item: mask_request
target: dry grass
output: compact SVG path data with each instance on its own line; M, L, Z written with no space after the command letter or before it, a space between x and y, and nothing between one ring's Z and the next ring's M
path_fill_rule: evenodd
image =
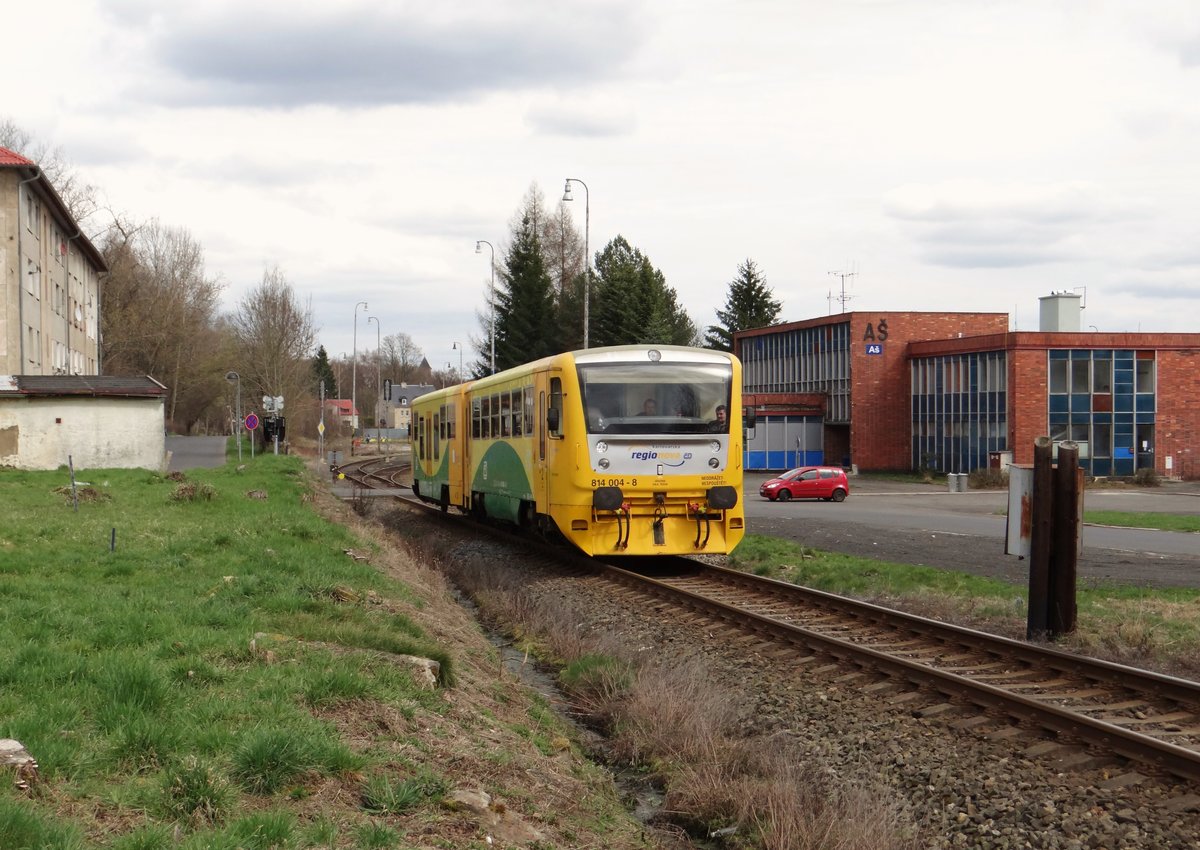
M592 631L581 627L579 613L553 593L540 593L527 574L505 569L493 559L457 555L447 565L457 583L469 593L484 614L545 658L552 657L577 672L564 682L578 712L607 733L605 757L638 769L666 789L664 809L658 819L702 838L717 830L738 847L780 850L784 848L854 850L911 847L900 813L865 789L847 789L830 780L804 751L784 737L746 737L738 718L739 697L720 688L700 660L646 663L643 648L625 644L616 629Z

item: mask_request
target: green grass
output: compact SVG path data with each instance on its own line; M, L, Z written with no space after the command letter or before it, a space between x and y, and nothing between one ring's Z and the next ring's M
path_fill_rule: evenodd
M868 593L895 596L928 593L977 597L1012 597L1012 585L1004 582L951 571L919 566L890 563L807 548L779 538L748 535L730 557L731 567L835 593L864 594Z
M1143 513L1108 511L1084 511L1084 521L1092 524L1114 526L1156 529L1183 532L1200 532L1200 515L1187 515L1160 513Z
M444 685L453 682L453 659L395 606L361 603L372 592L385 599L414 599L412 591L344 553L365 547L343 527L323 520L304 505L304 475L298 459L267 455L251 464L196 471L181 483L144 470L81 470L76 475L101 495L72 507L65 470L45 473L0 470L0 612L0 737L18 739L37 760L44 793L25 801L6 783L0 783L0 847L234 848L301 846L303 828L289 815L263 807L327 776L355 783L360 771L387 760L384 754L350 749L324 714L352 701L372 701L405 709L445 710L439 697L421 689L386 653L416 654L439 661ZM176 499L182 485L209 498ZM363 823L361 817L340 826L349 835ZM187 839L180 845L171 837L177 823ZM268 492L266 501L245 497L253 489ZM92 821L98 811L109 823Z

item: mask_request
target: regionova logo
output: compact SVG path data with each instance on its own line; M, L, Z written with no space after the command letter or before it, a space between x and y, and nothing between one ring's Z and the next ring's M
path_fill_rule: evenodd
M647 448L631 450L631 459L642 461L661 461L665 466L680 467L693 457L693 453L674 449L664 449Z

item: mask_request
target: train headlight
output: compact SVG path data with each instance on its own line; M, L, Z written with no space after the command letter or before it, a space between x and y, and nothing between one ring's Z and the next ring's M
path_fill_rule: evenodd
M606 441L601 440L596 442L595 446L595 450L599 453L603 454L607 451L609 447Z
M607 470L610 466L610 460L607 458L600 458L598 462L598 466L603 469Z
M716 457L711 457L708 462L709 466L714 469L718 468L720 464L720 460Z
M721 447L721 443L715 440L710 443L710 450L714 453L720 452Z
M648 359L653 362L658 362L661 358L661 352L654 349L652 349L647 352Z

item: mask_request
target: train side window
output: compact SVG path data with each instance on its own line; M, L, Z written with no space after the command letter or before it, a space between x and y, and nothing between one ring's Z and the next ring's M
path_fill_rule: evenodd
M481 435L482 439L489 439L491 435L491 400L490 396L486 396L481 399Z
M426 446L425 441L426 437L425 424L425 418L422 414L417 416L417 427L419 450L419 456L421 460L426 460Z
M562 418L563 406L562 379L554 376L550 381L550 389L549 410L556 411L556 415L547 419L550 426L550 419L554 419L552 427L548 428L551 438L562 438Z
M437 460L440 456L440 418L439 414L433 414L432 439L432 459Z
M493 438L500 438L500 407L498 394L491 395L491 433Z
M471 435L473 439L480 439L481 435L481 400L474 397L471 401Z
M455 439L456 423L456 413L457 405L453 403L446 405L444 415L446 423L446 430L447 438L451 440Z
M518 389L511 392L511 399L512 433L514 437L520 436L523 432L522 419L522 391Z
M512 431L511 425L512 417L511 396L509 392L505 392L500 394L501 418L501 435L507 437L511 435Z
M529 386L524 388L525 424L525 434L530 435L534 434L535 392L533 387Z

